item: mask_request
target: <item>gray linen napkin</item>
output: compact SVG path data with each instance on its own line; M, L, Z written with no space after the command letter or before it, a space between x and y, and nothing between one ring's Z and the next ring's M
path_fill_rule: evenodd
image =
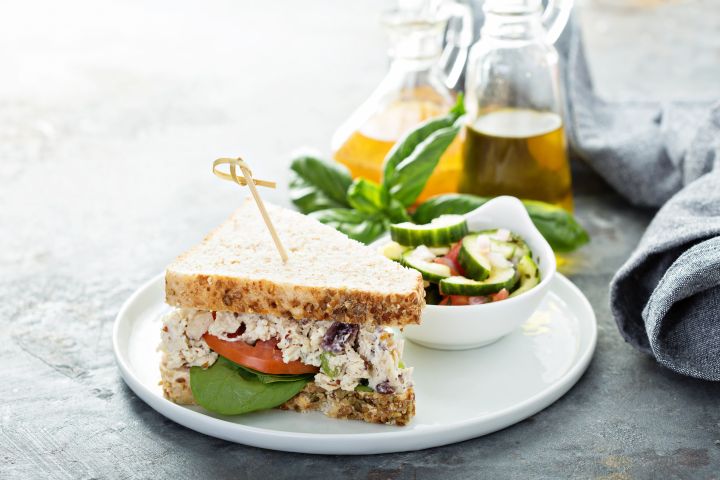
M710 380L720 380L720 170L704 176L689 185L669 200L660 210L649 226L634 253L613 278L611 285L611 307L623 337L631 344L648 353L653 354L660 363L671 369L683 374Z
M659 363L679 373L709 380L720 380L720 166L720 103L673 103L665 105L649 102L606 102L594 93L577 24L573 23L558 44L564 63L571 145L576 152L613 187L633 204L643 206L663 206L657 213L634 252L611 281L611 307L621 334L633 346L654 356Z

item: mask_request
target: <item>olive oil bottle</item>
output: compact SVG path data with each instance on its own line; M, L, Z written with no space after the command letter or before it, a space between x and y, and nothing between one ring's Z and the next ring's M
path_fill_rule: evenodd
M462 192L488 196L508 194L522 198L535 199L558 205L570 211L573 207L570 170L567 154L565 134L561 117L554 112L542 112L524 109L502 109L479 116L472 124L468 125L463 150L463 165L464 171L460 186Z
M463 153L464 170L459 190L486 196L506 194L553 203L568 210L572 209L571 176L567 152L563 118L563 87L558 65L559 57L554 45L569 18L572 1L549 1L543 11L543 0L484 0L483 9L485 18L479 39L471 49L466 72L466 137Z

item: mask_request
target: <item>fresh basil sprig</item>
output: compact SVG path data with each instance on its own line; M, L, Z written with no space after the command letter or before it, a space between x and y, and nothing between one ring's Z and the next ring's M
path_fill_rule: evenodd
M291 199L296 206L304 213L328 208L345 207L350 207L346 192L352 183L352 179L347 169L343 166L335 162L330 163L309 155L302 155L295 158L291 164L292 176L289 187Z
M589 241L589 235L570 213L559 207L543 202L531 200L522 200L524 205L532 221L554 250L558 252L568 252L576 249L585 244ZM429 223L432 219L445 214L463 214L471 211L485 204L491 198L465 194L447 194L434 197L419 205L413 214L412 218L414 222L420 224Z
M217 361L209 368L194 367L190 368L190 384L193 395L197 403L209 411L225 415L235 415L277 407L298 394L312 378L312 375L275 375L263 374L236 364L222 357L218 357Z
M411 206L420 194L440 159L461 129L459 119L465 112L461 95L456 104L447 115L426 121L397 142L390 151L385 159L383 171L383 184L389 191L392 197L396 199L406 207Z
M290 183L290 193L293 203L303 212L361 242L369 243L385 232L391 223L398 223L410 220L407 209L419 196L440 159L461 128L459 119L465 112L461 96L447 115L426 121L399 140L388 154L384 162L382 183L378 183L362 178L352 181L346 169L338 164L327 162L308 155L301 155L291 162L292 177Z

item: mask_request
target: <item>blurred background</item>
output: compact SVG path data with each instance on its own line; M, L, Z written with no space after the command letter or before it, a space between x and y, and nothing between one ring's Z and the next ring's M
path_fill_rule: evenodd
M329 157L332 132L373 91L388 67L387 39L379 22L384 2L290 1L255 2L85 1L58 2L32 0L7 4L0 19L0 56L3 66L0 91L0 201L11 207L2 210L1 224L16 231L0 256L23 257L31 267L34 258L49 254L19 240L39 233L56 235L57 261L64 259L63 230L82 227L86 219L123 214L113 235L126 235L129 242L173 237L173 232L133 231L134 219L150 219L173 212L173 205L184 205L175 222L165 222L160 228L188 228L201 233L226 215L239 194L228 184L221 185L210 175L209 162L222 155L241 155L251 163L258 177L277 179L281 188L264 194L276 203L289 204L285 190L290 152L302 145L313 146ZM607 99L701 99L720 98L720 17L716 0L577 0L575 14L583 30L591 70L598 92ZM37 214L50 208L50 215Z
M314 147L329 159L333 133L378 85L388 69L388 41L379 21L385 0L340 1L334 0L212 1L0 0L0 299L0 332L8 334L0 349L6 379L0 388L0 459L21 478L73 476L98 477L116 467L129 479L159 466L179 479L214 472L266 472L279 464L307 469L315 463L324 476L346 476L356 467L376 478L454 473L458 479L467 471L497 472L498 478L514 467L553 478L574 475L597 478L647 478L648 468L668 473L666 478L691 478L690 470L713 477L720 441L717 402L720 385L676 375L624 343L612 318L607 284L634 249L655 211L633 207L591 172L574 166L575 215L593 239L578 252L586 260L571 279L589 298L599 320L597 352L587 374L564 401L514 428L459 446L381 458L294 457L213 441L170 423L129 392L118 375L111 344L112 320L131 293L228 216L248 192L211 175L212 160L224 156L243 156L258 178L278 181L278 190L261 190L265 199L290 207L287 186L291 153L300 146ZM596 92L607 100L720 100L720 0L577 0L574 13L583 35Z

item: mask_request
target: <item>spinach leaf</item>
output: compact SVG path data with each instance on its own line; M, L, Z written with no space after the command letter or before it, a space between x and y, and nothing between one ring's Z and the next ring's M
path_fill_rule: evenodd
M384 184L388 189L392 197L407 207L413 204L424 188L428 180L438 163L441 157L453 141L462 127L458 123L451 126L437 130L416 146L412 153L397 164L389 176L384 178Z
M555 251L560 252L568 252L576 249L585 244L589 241L589 235L570 213L559 207L543 202L531 200L522 200L533 222ZM424 224L441 215L448 214L462 214L472 211L487 202L491 198L465 194L448 194L437 196L429 199L418 207L413 215L413 222L420 224Z
M414 150L435 131L452 126L465 112L462 93L460 94L455 105L446 116L430 119L426 121L397 141L384 160L383 175L383 184L388 187L387 179L393 176L396 166L403 160L413 153Z
M309 155L302 155L292 160L291 167L293 174L290 183L290 194L292 202L304 213L329 208L350 206L346 196L348 189L352 182L349 172L341 164L328 162Z
M231 362L238 368L256 376L259 381L263 383L288 382L303 380L312 380L315 375L311 373L307 374L268 374Z
M357 210L370 213L376 213L385 209L388 205L390 201L389 193L385 187L364 178L356 178L347 190L347 199L351 206Z
M300 379L295 381L264 383L254 374L219 356L217 361L209 368L194 367L190 368L190 384L193 395L197 403L209 411L225 415L237 415L253 411L273 408L278 406L295 396L305 387L309 379Z
M332 208L313 212L309 215L322 223L329 225L345 234L351 238L366 244L370 243L383 233L387 228L388 221L382 214L371 214L348 208Z

